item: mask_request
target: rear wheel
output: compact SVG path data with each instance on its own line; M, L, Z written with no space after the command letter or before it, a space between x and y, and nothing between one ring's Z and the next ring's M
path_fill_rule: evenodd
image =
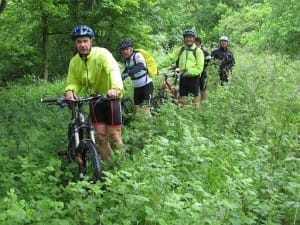
M90 140L87 140L82 142L82 163L79 163L79 167L80 173L82 173L84 177L84 179L86 179L92 182L95 182L101 179L102 175L102 167L100 162L100 158L95 144Z

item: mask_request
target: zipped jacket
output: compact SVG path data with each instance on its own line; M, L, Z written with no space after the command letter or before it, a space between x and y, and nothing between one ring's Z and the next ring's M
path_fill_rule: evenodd
M123 91L123 83L121 78L119 66L117 62L111 53L107 49L98 47L92 47L90 54L86 57L82 57L77 53L70 61L68 72L67 81L67 86L64 91L72 90L76 93L80 92L83 88L86 90L88 94L105 94L111 89L115 89Z
M214 59L221 61L220 67L222 68L226 68L231 70L235 64L235 60L233 52L229 49L228 48L224 48L220 47L212 51L211 56Z
M204 65L204 55L200 48L197 48L195 44L194 44L190 47L189 47L185 45L185 48L181 54L180 55L181 50L181 46L174 49L174 51L168 55L167 56L167 57L158 64L159 68L163 68L172 64L176 62L179 56L178 66L180 70L181 71L185 71L191 76L198 76L202 73ZM194 57L193 52L196 47L196 57Z

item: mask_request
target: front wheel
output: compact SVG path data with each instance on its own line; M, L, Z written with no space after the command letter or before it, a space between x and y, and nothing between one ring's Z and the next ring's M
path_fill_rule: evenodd
M90 140L83 140L81 144L81 149L82 149L81 153L82 157L82 163L79 163L79 167L80 173L82 173L84 177L85 178L92 182L95 182L101 179L103 174L102 173L102 167L100 161L101 161L95 144Z

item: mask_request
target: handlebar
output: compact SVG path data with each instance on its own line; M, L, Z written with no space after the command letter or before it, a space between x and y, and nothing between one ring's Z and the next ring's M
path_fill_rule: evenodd
M86 102L93 100L96 100L96 104L104 101L114 99L110 97L109 98L107 94L102 94L100 95L92 95L88 97L82 98L84 97L77 97L79 98L72 100L64 98L66 97L52 98L41 98L41 103L52 103L58 105L59 105L62 107L69 105L83 104L81 103Z

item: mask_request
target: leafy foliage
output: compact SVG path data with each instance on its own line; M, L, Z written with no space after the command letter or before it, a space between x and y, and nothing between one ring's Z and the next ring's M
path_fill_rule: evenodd
M120 55L116 45L124 37L130 37L138 47L160 51L162 47L167 51L174 46L182 43L182 30L188 27L195 29L202 38L205 46L216 43L220 35L227 34L232 41L233 46L237 44L249 47L253 50L259 52L266 50L284 53L297 58L299 51L298 41L299 37L299 18L298 13L300 4L296 1L286 1L270 0L216 1L200 0L172 1L168 0L158 1L153 0L149 1L131 0L113 1L109 0L101 1L95 0L69 1L51 0L37 1L33 0L23 1L12 0L7 2L5 8L1 14L0 20L1 24L0 35L6 39L2 43L0 70L0 85L4 86L12 82L18 81L25 76L31 76L42 77L47 80L53 80L66 74L68 62L73 53L74 48L69 38L70 30L77 24L89 24L96 32L95 44L109 49L119 61Z
M107 224L213 224L299 224L299 126L300 122L299 79L295 74L300 69L297 61L266 54L252 56L247 49L235 49L238 62L231 76L230 84L223 87L214 85L217 75L213 69L209 70L209 82L208 99L198 110L191 106L179 107L170 103L163 106L158 115L147 119L140 115L128 126L123 128L123 138L126 144L128 155L113 154L114 168L106 168L106 177L104 183L90 184L84 181L76 182L62 160L57 156L57 152L66 148L66 128L69 117L68 110L43 105L38 101L42 97L61 96L65 81L57 80L51 83L36 79L26 80L20 85L10 85L0 91L1 96L0 103L5 109L0 116L2 123L0 130L1 153L0 158L1 172L0 179L1 185L0 224L86 224L90 225Z

